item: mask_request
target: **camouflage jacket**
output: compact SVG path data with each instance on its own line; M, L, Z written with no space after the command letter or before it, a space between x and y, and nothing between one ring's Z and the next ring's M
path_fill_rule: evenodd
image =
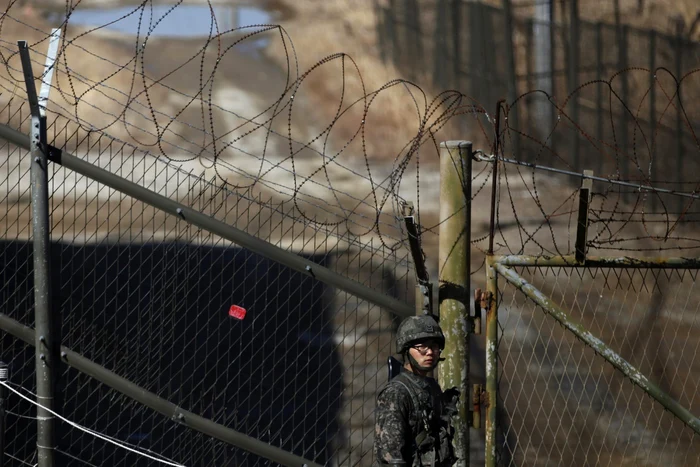
M448 391L451 400L447 401L437 382L432 378L426 378L404 370L390 381L380 392L377 397L374 449L375 460L380 464L391 464L417 467L422 466L450 466L456 461L451 441L455 432L451 423L451 417L456 410L455 390Z

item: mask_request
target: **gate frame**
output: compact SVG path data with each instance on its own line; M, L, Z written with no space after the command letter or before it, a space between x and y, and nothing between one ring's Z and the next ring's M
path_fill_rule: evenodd
M489 396L487 410L485 441L485 466L495 467L497 454L496 435L498 424L496 415L498 399L498 281L499 275L536 303L567 330L592 348L618 371L630 378L633 382L691 429L700 435L700 418L694 415L603 342L570 316L565 309L561 307L515 272L512 267L594 268L599 267L607 268L700 269L700 258L666 257L647 258L590 256L581 261L577 260L575 255L551 256L511 255L488 255L486 261L487 290L492 294L487 314L486 349L486 390Z

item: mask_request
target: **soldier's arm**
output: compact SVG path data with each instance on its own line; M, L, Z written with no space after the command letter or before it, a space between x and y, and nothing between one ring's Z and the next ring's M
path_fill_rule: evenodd
M381 464L402 465L411 465L413 459L403 459L403 453L409 451L407 444L412 441L412 436L409 419L410 396L403 391L396 385L390 385L377 396L374 451L377 462Z

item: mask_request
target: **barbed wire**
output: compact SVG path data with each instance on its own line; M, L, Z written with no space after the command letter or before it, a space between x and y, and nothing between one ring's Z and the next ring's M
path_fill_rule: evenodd
M283 28L275 25L255 25L219 30L212 9L212 28L205 36L197 53L181 60L160 77L148 76L145 58L149 44L158 27L181 3L169 7L158 19L143 12L153 6L148 0L105 24L73 32L70 21L79 5L66 5L65 20L58 25L62 30L62 40L56 64L57 79L55 85L59 98L52 99L50 110L72 117L73 122L85 132L114 134L119 126L134 146L155 151L160 156L178 163L197 161L206 169L213 169L221 182L233 190L249 190L272 181L271 172L283 170L291 177L290 184L277 184L286 190L304 219L322 225L348 224L349 219L370 215L366 230L355 231L359 237L375 231L385 247L397 248L396 241L386 244L381 226L384 215L395 220L401 198L398 193L402 176L420 148L456 114L479 111L473 104L463 106L464 96L455 92L444 93L430 101L419 87L407 80L394 80L374 91L367 91L358 67L351 57L341 53L325 57L301 74L298 69L298 59L292 43ZM286 56L284 86L279 95L251 115L245 116L233 109L222 106L215 98L214 80L219 79L223 64L235 47L260 38L264 34L277 36ZM418 121L418 133L394 158L394 169L377 180L367 145L367 122L379 96L398 87L403 89L414 103ZM323 68L338 62L342 68L341 89L335 114L331 121L308 139L295 138L293 130L297 108L308 108L309 104L298 99L308 79ZM88 36L99 37L99 32L134 15L138 16L135 53L122 63L94 52L81 43ZM337 213L322 220L299 202L315 190L306 190L309 184L319 185L322 179ZM193 94L177 89L166 81L169 77L193 63L194 57L199 57L199 84ZM87 71L71 65L70 55L78 51L112 66L100 79L85 78ZM21 71L9 63L16 54L5 40L8 50L0 53L7 70L5 90L9 92L21 90ZM174 113L163 112L154 94L165 89L189 100ZM367 187L361 197L336 187L338 175L362 178ZM177 142L179 135L171 128L180 123L202 138L202 143L188 149ZM253 172L227 160L226 153L232 151L256 158L259 165ZM344 142L333 141L332 134L351 113L357 113L360 123L352 129L340 128L348 134ZM322 160L303 175L299 169L300 159L305 151L319 155ZM42 30L19 18L11 2L2 21L13 21L40 35ZM217 110L239 117L241 123L218 131ZM362 91L355 97L346 92L349 71L354 71ZM275 138L286 141L287 154L270 155L271 140ZM262 135L263 141L253 152L238 145ZM109 84L121 73L128 77L126 90ZM365 160L362 169L349 167L342 155L351 155L350 160ZM194 107L201 116L199 124L182 116ZM244 184L231 181L231 171L249 180ZM90 102L90 98L103 102L105 97L112 102L101 106ZM100 119L84 117L94 110L103 115ZM212 57L211 67L204 66L207 53ZM34 49L45 40L33 41ZM223 47L221 42L228 39L232 42ZM329 174L332 166L337 175ZM331 145L339 148L330 152ZM286 134L279 130L286 126Z
M271 24L224 26L210 1L203 7L209 16L209 27L182 54L168 57L167 64L154 66L160 31L182 5L180 1L159 10L151 0L121 10L102 24L83 25L76 19L83 9L80 2L67 4L56 25L62 32L55 68L55 95L48 109L87 134L102 134L192 172L193 164L198 164L202 174L212 172L221 188L247 196L260 189L277 194L276 203L292 202L303 222L319 226L342 225L357 238L377 235L382 246L393 250L404 245L400 208L407 192L414 194L421 233L434 232L440 220L425 216L425 174L434 171L441 135L454 133L467 116L471 125L469 137L483 145L484 153L499 147L498 158L525 167L499 171L499 207L506 198L515 224L498 211L499 245L511 252L524 252L529 244L542 252L563 253L571 248L557 240L565 237L551 223L563 206L549 205L543 183L551 179L542 170L581 175L566 139L575 138L587 158L604 169L594 179L607 185L596 200L613 215L595 219L602 226L588 246L593 247L600 241L618 243L615 238L603 238L611 223L618 224L615 233L638 223L644 230L660 221L624 219L628 211L643 212L661 203L668 218L666 233L649 233L648 238L671 241L673 232L686 222L694 205L691 200L680 209L670 210L665 195L697 198L700 184L674 176L652 157L666 143L660 130L684 126L687 150L697 152L700 147L693 120L681 97L683 88L694 91L697 69L677 78L666 68L627 67L608 78L585 81L560 101L549 90L526 90L491 116L477 100L458 91L445 91L432 98L414 81L394 79L374 90L368 90L358 64L346 53L332 53L302 71L293 40L282 26ZM242 86L227 76L229 67L258 41L281 49L283 58L276 67L279 89L248 93L261 103L246 108L218 98L223 90ZM403 108L410 108L416 120L409 136L391 143L391 152L376 158L381 142L372 141L374 126L381 125L381 98L400 90ZM23 102L22 70L13 63L17 55L7 33L0 35L0 57L5 69L0 85L7 94L2 104L9 107L15 94ZM13 27L32 37L32 51L40 58L49 33L25 17L15 1L9 3L0 22L0 31ZM590 129L592 122L571 107L602 91L606 105L605 136ZM338 76L337 94L325 96L322 110L312 88L314 79L324 79ZM106 44L111 37L133 44L131 52L113 56L102 52L97 44ZM479 184L472 197L477 200L487 185L489 168L481 166L473 180ZM540 215L540 225L532 228L520 223L519 209ZM642 75L649 85L635 85L623 95L618 84ZM644 118L642 110L653 100L658 113L654 121ZM81 63L85 60L98 60L104 68L98 73ZM645 193L625 193L617 185L644 187ZM113 28L133 19L132 31L115 32ZM527 192L527 200L514 201L513 188ZM571 185L566 193L557 193L557 199L573 200ZM517 240L505 231L517 225ZM495 130L500 119L504 120L498 135ZM187 74L192 84L181 84ZM415 183L404 180L410 172Z
M438 206L440 141L469 138L478 153L494 155L493 161L474 160L473 173L462 182L472 184L472 247L485 256L489 239L498 254L564 255L572 252L578 225L580 182L586 169L594 169L587 251L642 256L649 254L695 255L700 243L697 228L698 159L697 116L689 103L699 87L695 70L678 78L664 68L624 67L607 79L585 80L570 93L562 87L518 89L507 101L497 102L496 91L475 97L464 94L464 70L455 70L455 85L430 87L421 73L370 87L358 62L345 53L333 53L304 68L289 34L280 25L223 26L210 2L201 6L210 23L202 35L182 41L157 35L172 14L186 6L181 2L162 8L148 0L87 27L78 20L86 5L69 1L57 21L27 17L17 2L11 1L0 18L0 109L10 125L26 134L29 124L23 78L13 40L28 39L37 69L42 66L51 25L62 29L54 85L48 108L51 143L170 197L182 197L194 208L229 222L241 221L249 233L268 240L273 230L321 263L348 253L334 267L344 275L406 300L410 264L394 252L405 247L401 204L413 200L427 263L437 264L437 228L457 213L441 213ZM347 430L349 439L372 437L373 428L347 428L353 419L372 420L370 400L379 384L384 353L391 352L393 321L379 312L369 313L359 299L343 294L327 303L326 290L311 291L313 282L294 284L282 267L239 258L240 277L227 272L237 252L210 263L203 249L183 249L162 262L153 254L121 253L111 267L128 278L113 282L127 288L130 299L143 291L128 283L154 284L145 303L116 305L120 291L90 284L89 275L108 275L81 265L75 252L90 242L127 247L173 240L171 245L226 244L179 222L167 225L160 216L87 178L77 181L55 165L52 200L64 210L52 218L70 226L53 232L77 261L62 264L80 283L62 307L70 314L68 344L136 383L218 422L271 442L323 462L342 456L337 433ZM252 313L271 310L268 321L260 313L249 334L223 333L217 342L200 309L219 306L212 296L229 289L242 293L226 297L226 303L244 303ZM281 372L280 338L295 344L296 333L319 348L294 377ZM176 436L160 436L154 442L174 458L202 460L196 449L201 439L191 435L181 444ZM280 418L261 416L262 411L289 411L285 398L306 392L305 400L318 400L324 390L330 399L310 416L304 404ZM69 416L122 430L132 422L100 420L102 399L96 397L86 414L77 409ZM139 319L128 327L129 339L104 344L102 334L127 322L120 313ZM305 387L325 378L325 372L351 376L334 390ZM241 370L235 383L229 375L242 355L259 364L255 371ZM90 383L72 379L71 404L82 403ZM146 428L148 416L132 417L122 399L111 397L121 412ZM24 161L17 157L7 183L26 176ZM100 299L117 312L101 327ZM280 53L250 56L261 41ZM208 357L173 369L180 359L204 352ZM214 445L208 455L220 462L231 453ZM135 29L123 31L109 29L133 17ZM477 70L496 89L493 70ZM12 219L28 218L25 200ZM495 189L494 223L490 225L492 185ZM99 464L102 447L86 458ZM165 349L159 352L144 351L145 342ZM673 149L678 165L661 157ZM11 195L23 200L29 192L17 190ZM483 278L483 264L471 270ZM412 62L411 70L431 70ZM274 312L295 307L304 312ZM597 102L594 112L583 102ZM145 449L109 438L140 451ZM109 210L120 210L110 221Z

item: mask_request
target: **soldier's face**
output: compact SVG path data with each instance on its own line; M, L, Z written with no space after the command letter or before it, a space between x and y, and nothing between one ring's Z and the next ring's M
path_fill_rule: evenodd
M433 367L438 360L441 352L439 342L432 340L428 340L414 345L408 350L410 354L420 367Z

